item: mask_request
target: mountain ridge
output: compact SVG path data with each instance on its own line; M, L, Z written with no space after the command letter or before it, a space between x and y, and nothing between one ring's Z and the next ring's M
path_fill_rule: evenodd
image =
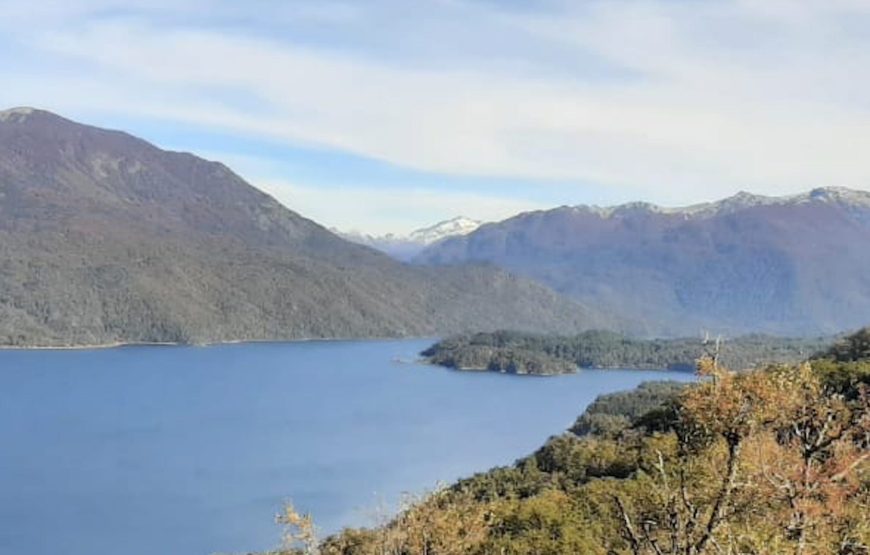
M370 248L347 242L253 187L221 163L204 160L190 153L166 151L127 133L83 125L43 110L17 108L4 111L0 120L0 345L71 346L123 343L181 343L328 338L427 336L481 328L494 329L509 321L522 328L543 330L584 329L609 321L539 285L484 264L438 269L401 264Z
M817 200L850 204L870 208L870 191L837 186L816 187L808 192L780 196L764 195L743 191L717 201L670 207L643 201L634 201L615 205L603 206L582 204L576 205L565 205L554 208L524 212L507 219L507 220L527 214L545 213L554 210L570 210L595 214L605 218L627 214L638 211L670 215L677 215L697 217L705 217L760 206L793 205Z
M693 335L702 329L733 334L758 332L785 335L827 334L860 327L870 316L870 193L844 188L822 188L786 197L765 197L743 193L721 201L679 209L663 208L641 202L606 208L579 206L529 212L483 226L465 237L451 238L424 250L414 261L423 264L489 263L535 280L593 308L639 323L647 335Z

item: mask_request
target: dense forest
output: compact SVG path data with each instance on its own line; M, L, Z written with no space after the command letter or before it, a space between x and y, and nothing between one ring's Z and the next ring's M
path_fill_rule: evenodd
M542 285L489 266L473 265L432 268L403 264L369 248L345 241L320 225L291 210L249 184L223 164L189 154L163 150L129 134L79 124L44 110L21 109L0 112L0 346L79 346L160 342L198 344L237 341L433 336L465 330L493 330L508 319L521 329L570 333L598 326L610 328L620 323L562 297Z
M508 373L546 375L575 372L579 368L622 368L691 370L702 356L716 354L723 365L735 369L749 369L765 363L792 363L805 360L812 355L830 347L835 338L784 338L762 335L749 335L730 340L674 339L636 339L608 331L590 331L572 336L543 335L509 331L458 335L440 341L422 353L428 362L462 370L488 370Z
M711 357L698 362L699 383L684 386L668 383L644 384L635 391L603 396L591 405L570 431L552 438L536 452L510 466L484 472L411 502L389 523L374 529L349 529L318 542L312 520L289 506L279 519L286 529L284 554L358 555L561 554L697 555L718 553L733 554L857 555L870 553L870 328L849 337L807 363L774 365L748 372L730 372Z

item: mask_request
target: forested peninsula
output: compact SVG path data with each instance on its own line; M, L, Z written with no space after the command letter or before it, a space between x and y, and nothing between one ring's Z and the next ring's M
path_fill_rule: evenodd
M460 370L483 370L526 375L552 375L572 373L582 368L665 369L692 371L698 359L705 355L716 355L721 363L729 368L748 369L766 363L795 363L830 348L836 337L802 338L785 338L762 335L750 335L729 339L692 338L670 339L637 339L607 331L591 331L569 336L535 334L511 331L458 335L442 340L421 353L427 362Z

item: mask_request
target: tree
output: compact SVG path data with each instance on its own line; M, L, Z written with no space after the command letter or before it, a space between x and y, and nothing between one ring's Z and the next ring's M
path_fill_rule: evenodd
M827 545L841 553L855 552L856 546L863 544L866 550L866 536L863 540L855 534L868 515L866 510L855 513L855 504L868 499L865 485L861 483L859 472L866 468L870 453L870 407L866 388L856 400L849 402L843 394L826 392L821 380L807 363L795 368L774 372L782 384L778 405L780 415L774 428L756 438L751 462L755 468L754 476L763 495L779 501L781 521L788 539L794 542L796 555L807 553L811 545Z
M284 527L282 539L283 548L287 551L307 555L319 555L319 550L316 529L311 515L299 513L292 503L287 502L281 514L276 516L276 522Z
M677 432L645 445L651 460L635 480L648 486L643 496L626 486L614 496L615 511L628 550L633 554L772 553L864 553L867 548L866 523L867 482L861 480L861 473L867 470L869 429L867 395L849 403L842 395L830 393L808 365L772 367L764 371L735 374L719 367L711 358L700 362L699 372L707 381L686 390L681 399Z

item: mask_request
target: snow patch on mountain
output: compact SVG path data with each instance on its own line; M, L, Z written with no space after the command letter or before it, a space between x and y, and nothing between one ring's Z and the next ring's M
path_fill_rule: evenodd
M28 107L18 107L0 111L0 122L18 122L22 121L34 113L35 109Z
M372 235L356 231L344 232L335 229L331 230L348 240L374 248L400 260L408 261L426 247L451 237L466 235L478 229L483 222L459 216L451 219L439 222L431 226L415 230L406 235L390 233L383 235Z
M857 190L843 187L820 187L804 193L785 196L769 196L754 194L743 191L719 201L680 207L665 207L645 202L633 202L614 206L602 207L594 205L579 205L564 208L571 211L594 213L603 218L616 217L644 212L689 217L705 217L730 213L748 208L764 206L789 206L811 202L821 202L834 203L852 206L870 207L870 191Z

